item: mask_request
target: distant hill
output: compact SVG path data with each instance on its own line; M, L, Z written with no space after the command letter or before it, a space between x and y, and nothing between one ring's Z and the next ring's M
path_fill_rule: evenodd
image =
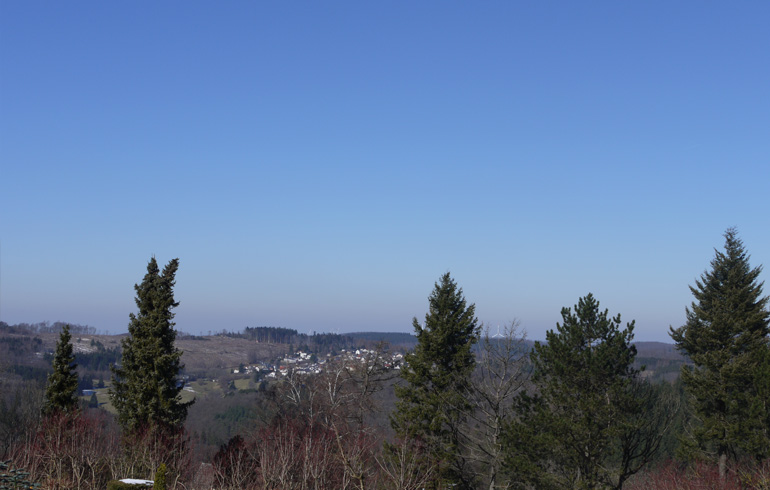
M331 349L339 349L354 346L371 346L382 341L387 342L392 350L406 351L414 348L417 342L416 336L410 333L398 332L356 332L343 335L330 334L311 336L290 335L287 339L294 343L268 342L258 342L240 335L195 336L180 334L175 345L184 352L182 361L186 366L187 372L234 368L242 363L269 362L288 354L290 349L299 350L310 348L321 355ZM0 374L15 373L23 377L42 376L50 370L50 356L59 337L58 333L52 328L23 324L13 326L0 322ZM73 346L82 371L108 372L108 365L117 360L122 335L97 335L84 332L73 336ZM654 380L674 380L679 375L680 367L688 360L676 350L676 345L662 342L636 342L637 353L636 366L646 366L644 376ZM526 340L524 344L529 349L534 345L534 341Z
M386 342L393 347L400 347L406 349L410 349L416 345L417 339L414 335L409 333L389 332L357 332L345 334L356 342Z
M410 333L396 332L355 332L344 334L351 338L355 341L359 341L373 342L384 341L394 346L398 346L413 347L417 342L416 336ZM675 344L662 342L649 341L633 342L637 348L638 356L645 357L653 357L661 359L684 361L683 357L676 349ZM535 341L529 340L525 340L526 344L533 346Z
M652 357L662 359L685 362L684 356L676 350L676 344L660 342L649 341L645 342L635 342L634 344L637 349L637 357Z
M645 341L647 342L634 342L637 349L637 355L635 365L638 367L645 366L642 376L654 381L674 381L679 375L681 365L686 362L686 358L677 351L675 345L670 343ZM384 341L388 343L392 348L408 350L413 349L417 342L416 336L408 333L384 332L354 332L346 335L358 343L373 343ZM524 345L531 349L534 345L534 341L525 340ZM477 344L476 349L481 348Z
M654 381L664 381L672 382L678 378L681 370L681 366L687 362L686 358L676 350L675 344L659 342L636 342L637 354L635 365L638 367L643 365L646 368L642 375L643 376Z

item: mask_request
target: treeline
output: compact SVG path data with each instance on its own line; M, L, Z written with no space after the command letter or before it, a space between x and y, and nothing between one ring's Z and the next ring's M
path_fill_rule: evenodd
M100 342L92 340L91 345L96 347L97 351L88 353L80 352L75 354L75 360L81 370L102 372L103 371L109 371L111 365L116 365L120 359L121 355L121 350L118 346L110 348L106 348Z
M120 359L121 355L121 350L118 346L109 348L105 348L102 343L91 339L91 346L97 349L95 352L79 352L74 354L77 365L80 371L102 372L109 371L111 365L116 365ZM44 359L49 362L53 362L54 354L49 352L44 355Z
M43 357L43 341L39 336L31 337L27 331L17 330L15 326L9 326L0 322L0 368L0 378L18 379L30 381L34 385L43 385L50 370L50 363Z
M242 333L229 335L256 341L258 342L277 343L294 343L297 339L299 335L297 330L280 327L261 326L257 327L246 327Z
M405 348L409 349L413 348L417 341L416 337L411 333L395 332L354 332L347 335L358 342L359 341L367 342L374 345L380 342L384 342L391 346Z
M13 352L17 355L27 355L31 353L39 352L42 348L42 340L38 337L30 338L32 337L0 337L0 348L9 352Z
M0 366L4 369L6 376L14 375L26 381L31 381L40 386L44 385L52 369L51 364L55 355L51 352L42 352L43 342L39 337L27 337L28 331L23 331L24 337L0 337L0 357L7 365ZM108 373L111 365L118 364L121 354L120 347L105 348L103 344L92 340L92 345L98 349L94 352L81 352L75 354L75 360L81 380L80 389L91 389L96 385L87 380L97 377L102 380L106 377L102 373Z
M236 338L241 338L262 343L288 344L307 352L321 353L353 347L356 343L352 337L333 333L313 333L309 335L304 333L300 333L296 330L282 327L258 326L260 327L245 327L242 332L230 332L224 331L218 335Z
M0 321L0 333L13 333L24 334L47 333L61 333L65 326L69 326L71 333L77 335L96 335L97 331L95 327L64 322L59 321L51 323L46 321L37 323L22 323L11 325Z

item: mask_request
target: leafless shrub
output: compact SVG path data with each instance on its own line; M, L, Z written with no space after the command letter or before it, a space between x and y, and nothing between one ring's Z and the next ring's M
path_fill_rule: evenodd
M117 455L117 439L113 430L111 430L109 417L97 410L88 412L56 413L44 418L38 430L27 438L24 444L16 448L13 456L14 464L27 470L33 480L42 483L45 488L94 489L103 488L111 477L109 469L109 461Z

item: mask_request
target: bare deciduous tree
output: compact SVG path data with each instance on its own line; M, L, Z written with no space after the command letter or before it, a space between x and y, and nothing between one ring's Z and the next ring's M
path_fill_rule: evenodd
M437 466L433 464L427 454L427 450L420 442L413 439L399 439L396 443L386 445L386 453L376 459L384 480L388 487L394 490L419 490L427 487L434 482L437 475Z
M525 386L529 378L529 373L526 367L529 348L525 341L526 333L520 332L518 323L514 321L492 336L489 327L485 328L480 344L480 350L477 355L477 365L468 396L472 403L472 408L467 415L468 425L460 434L465 456L473 470L488 489L503 488L499 481L499 475L504 456L501 437L505 426L513 415L513 405L515 397Z

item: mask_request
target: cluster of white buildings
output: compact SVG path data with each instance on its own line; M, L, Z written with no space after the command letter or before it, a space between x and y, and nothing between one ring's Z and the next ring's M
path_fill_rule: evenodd
M288 375L290 371L296 374L319 374L323 371L324 364L344 362L351 364L350 368L355 368L355 363L364 363L376 356L381 364L387 369L400 369L403 359L403 353L381 353L363 348L353 351L341 350L341 354L334 356L328 353L325 359L319 359L313 354L301 351L285 357L276 365L270 365L259 363L243 366L243 371L239 368L233 370L233 374L251 374L263 372L266 379L272 379Z

